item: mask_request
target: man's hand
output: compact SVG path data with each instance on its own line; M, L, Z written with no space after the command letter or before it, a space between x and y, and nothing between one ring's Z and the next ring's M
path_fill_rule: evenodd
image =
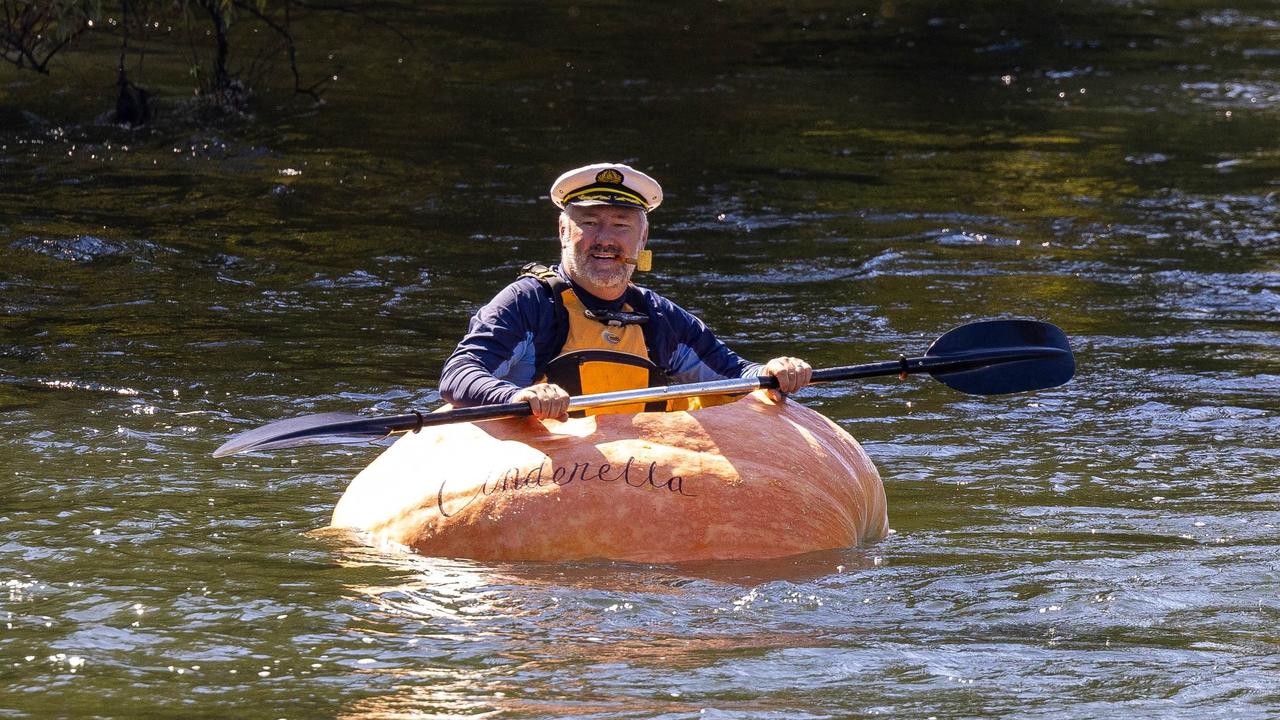
M571 395L558 385L547 383L540 383L519 390L511 399L512 402L528 402L536 419L562 419L566 417Z
M776 403L780 403L785 399L785 395L795 392L807 385L811 379L812 369L810 365L804 361L797 358L783 356L772 359L766 364L763 374L774 376L778 379L779 387L766 390L768 397Z

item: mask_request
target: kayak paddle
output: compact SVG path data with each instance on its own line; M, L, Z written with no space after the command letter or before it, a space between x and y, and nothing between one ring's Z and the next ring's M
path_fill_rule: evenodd
M1072 379L1076 365L1065 333L1052 324L1029 320L997 320L972 323L955 328L934 341L923 356L876 363L814 370L811 384L883 376L927 373L947 386L968 394L991 395L1057 387ZM256 450L280 449L310 444L334 444L377 440L399 432L417 431L428 426L526 416L533 414L528 402L459 408L435 413L413 412L397 416L365 417L348 413L322 413L279 421L237 435L214 451L214 458ZM570 400L569 411L625 404L669 400L700 395L739 394L762 388L777 388L777 379L769 375L576 396Z

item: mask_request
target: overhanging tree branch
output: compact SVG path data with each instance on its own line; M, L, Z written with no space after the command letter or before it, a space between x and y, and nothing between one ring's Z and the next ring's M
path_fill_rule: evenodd
M284 21L282 25L261 11L258 1L240 0L233 0L234 6L248 12L279 35L284 42L294 83L294 94L305 94L318 102L320 98L318 90L324 83L323 79L307 87L302 87L301 78L297 64L297 56L295 40L290 29L290 0L284 0Z
M299 46L295 30L296 13L345 13L392 31L411 46L414 42L399 28L379 18L358 2L311 3L306 0L0 0L0 61L48 75L52 60L88 32L105 33L119 42L116 63L116 122L143 124L150 118L147 92L135 85L131 76L133 60L149 43L149 27L159 28L162 20L177 26L180 34L170 37L168 28L156 42L179 48L188 43L191 53L190 71L198 96L222 109L246 110L251 96L243 74L255 75L259 67L269 68L269 58L282 52L286 55L295 95L305 95L319 102L321 91L335 73L322 73L317 82L305 85L299 63ZM229 32L233 20L269 30L266 43L249 43L248 36ZM233 44L239 64L242 39L252 47L247 68L233 68L232 56Z
M0 36L0 57L21 69L30 69L42 74L49 74L49 62L75 39L90 29L90 8L79 2L68 3L60 14L52 3L39 3L21 0L1 0L0 5L4 11L4 26Z

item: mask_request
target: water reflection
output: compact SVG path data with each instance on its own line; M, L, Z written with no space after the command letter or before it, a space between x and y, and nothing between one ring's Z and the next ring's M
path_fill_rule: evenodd
M382 572L393 583L349 585L350 590L372 602L380 613L395 617L398 630L385 634L376 643L381 650L365 668L395 688L344 706L344 717L453 716L536 712L543 716L666 711L695 713L701 706L680 697L702 691L692 679L703 673L719 674L727 663L831 645L831 639L809 629L758 623L776 605L817 612L830 591L815 588L834 576L878 567L881 559L867 551L826 552L780 560L659 566L618 563L530 563L497 565L424 557L366 546L350 531L327 530L324 536L345 569ZM777 704L771 700L726 699L715 706L743 712L761 711ZM637 686L648 687L649 698L636 696ZM423 668L422 658L435 658L435 668Z

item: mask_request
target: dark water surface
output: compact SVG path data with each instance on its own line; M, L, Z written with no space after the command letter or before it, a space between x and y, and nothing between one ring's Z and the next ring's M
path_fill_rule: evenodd
M132 132L96 122L111 78L82 54L49 79L0 67L0 717L1020 717L1275 717L1280 711L1280 104L1280 6L1258 2L801 4L785 11L754 3L687 6L488 3L446 8L380 7L409 40L349 17L303 20L303 69L337 75L318 110L265 91L255 120L202 123L170 99L154 129ZM656 270L643 281L697 312L748 357L798 353L821 367L915 355L949 327L981 318L1033 317L1056 322L1073 338L1081 370L1069 386L1032 394L974 399L921 379L816 387L799 396L862 440L884 476L895 534L874 546L769 562L687 566L488 564L381 553L346 535L318 534L341 491L378 448L328 447L214 460L208 454L230 434L282 417L329 409L393 412L432 405L439 367L474 311L527 260L555 258L554 211L543 193L563 168L606 159L634 162L663 181L669 199L653 216ZM183 59L156 54L142 82L183 94Z

